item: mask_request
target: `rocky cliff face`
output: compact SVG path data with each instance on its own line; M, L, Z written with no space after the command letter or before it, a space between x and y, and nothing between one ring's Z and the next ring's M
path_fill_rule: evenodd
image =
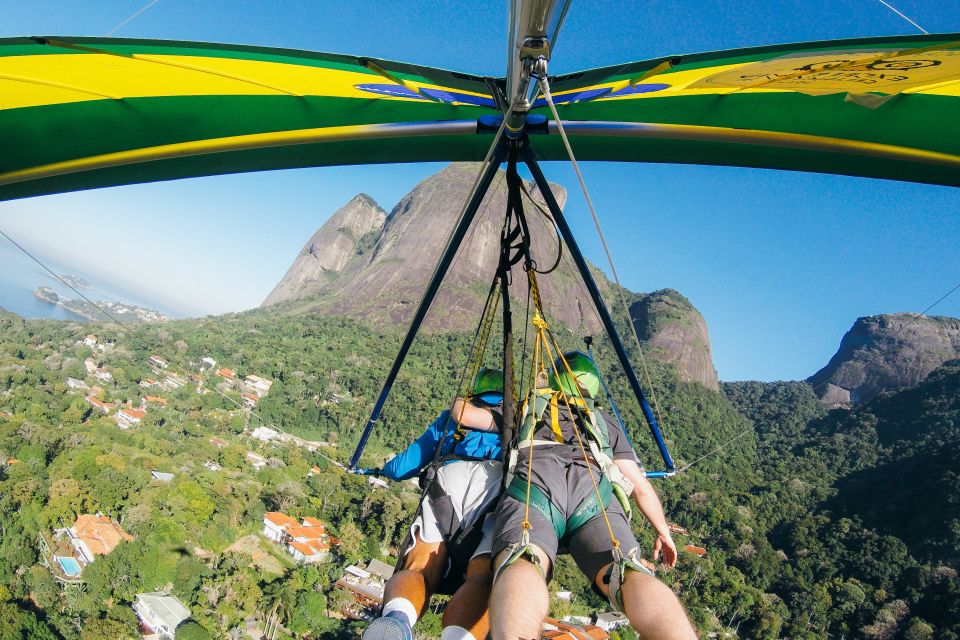
M703 317L684 296L671 289L665 289L644 296L630 306L630 314L640 338L646 345L648 352L659 360L674 364L683 380L699 382L709 389L719 391L719 384L717 374L713 364L711 347L706 323Z
M412 316L479 170L476 164L454 163L420 183L387 214L368 197L358 196L340 210L311 238L263 306L284 301L310 297L311 312L360 318L375 324L405 325ZM425 323L428 328L448 330L474 330L497 265L502 218L506 205L505 173L495 178L475 221L445 279ZM653 347L655 357L676 365L683 379L697 381L712 389L718 389L705 322L688 301L676 292L665 291L643 297L630 311L643 340ZM578 334L598 333L602 327L568 256L552 274L538 278L546 314ZM524 201L532 239L531 252L540 269L548 269L557 258L558 242L554 229L532 203ZM513 285L515 310L521 323L526 301L526 288L519 268ZM607 279L595 267L592 272L608 303L616 300ZM566 191L558 185L551 186L562 207L566 200ZM527 183L528 193L545 209L535 185Z
M843 338L838 351L826 366L808 379L825 405L833 407L850 406L869 401L884 391L894 391L917 385L946 361L960 357L960 319L902 313L859 318Z
M284 276L265 300L262 306L268 306L283 301L305 297L319 293L336 274L340 273L364 242L370 239L371 234L378 234L383 228L387 214L372 198L365 194L359 194L338 211L310 238Z

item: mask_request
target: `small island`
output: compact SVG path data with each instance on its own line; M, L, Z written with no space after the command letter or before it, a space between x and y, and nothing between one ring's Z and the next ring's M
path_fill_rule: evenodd
M90 321L97 321L110 320L97 307L104 309L111 315L124 322L138 323L145 322L165 322L169 319L158 311L122 302L97 301L95 306L84 300L73 299L62 296L49 287L41 286L34 291L35 297L46 302L59 306L73 314Z
M91 284L82 277L70 274L59 274L55 277L69 286L78 289L89 289Z

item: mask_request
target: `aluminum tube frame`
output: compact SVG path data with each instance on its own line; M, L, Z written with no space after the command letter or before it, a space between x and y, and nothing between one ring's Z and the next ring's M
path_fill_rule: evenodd
M357 445L348 468L352 470L356 468L363 450L377 421L402 365L460 246L474 219L495 175L508 154L508 146L505 140L501 140L494 151L489 164L481 177L462 214L439 260L421 300L396 358L388 374L370 417Z
M586 286L606 332L610 338L622 367L645 416L648 426L669 473L675 471L675 465L665 443L656 420L650 408L617 330L593 277L547 181L542 172L531 148L527 145L523 151L523 159L531 173L548 207Z

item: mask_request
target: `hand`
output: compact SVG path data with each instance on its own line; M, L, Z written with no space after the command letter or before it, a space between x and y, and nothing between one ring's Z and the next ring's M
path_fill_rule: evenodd
M350 472L358 475L379 476L382 474L382 470L374 468L354 468L350 470Z
M653 556L655 563L662 553L662 563L670 567L675 567L678 559L678 553L674 542L669 532L659 533L654 543Z

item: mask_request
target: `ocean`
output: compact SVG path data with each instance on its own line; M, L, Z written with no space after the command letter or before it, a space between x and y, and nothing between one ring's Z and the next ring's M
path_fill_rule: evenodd
M75 315L58 306L42 301L32 294L41 285L49 287L61 295L70 298L78 298L77 294L58 280L5 239L0 236L0 307L27 318L46 318L64 320L85 321L85 319ZM80 277L91 285L88 289L78 289L93 301L104 301L124 302L160 311L169 318L182 317L182 314L148 300L124 287L104 281L103 277L95 277L75 267L63 264L47 257L37 255L45 264L58 274L67 274Z

